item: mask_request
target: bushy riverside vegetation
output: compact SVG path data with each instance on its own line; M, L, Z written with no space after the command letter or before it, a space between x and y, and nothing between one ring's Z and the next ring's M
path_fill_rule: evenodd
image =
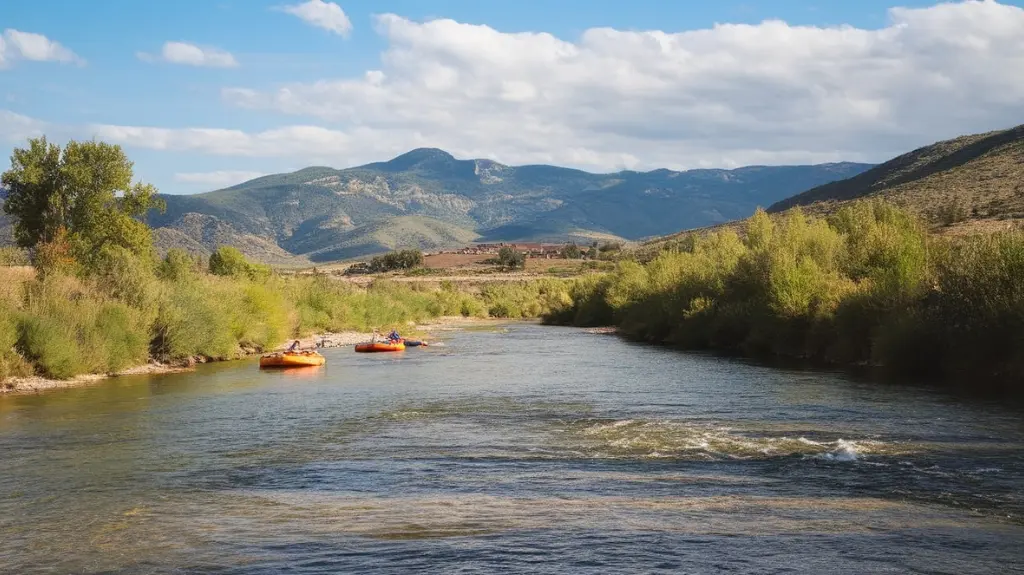
M365 288L329 278L326 274L285 278L273 273L251 275L243 266L230 276L211 273L208 262L175 249L160 261L147 261L126 255L113 270L81 272L27 272L22 268L0 268L0 282L6 285L0 293L0 379L36 373L60 379L83 373L108 373L146 362L150 357L163 361L186 360L193 357L230 358L275 346L292 337L330 331L383 329L443 316L533 318L567 303L567 282L562 280L489 283L471 293L448 282L435 285L377 280Z
M174 249L159 259L141 214L160 205L153 187L132 183L132 166L119 147L97 142L71 142L63 150L41 138L16 151L2 182L9 192L3 209L12 217L18 249L3 250L0 271L0 379L34 373L57 378L116 371L153 359L176 362L198 357L228 358L273 347L291 338L316 332L384 328L450 315L520 319L542 317L549 323L583 326L617 325L624 336L650 342L848 364L879 364L897 373L1011 383L1018 392L1024 379L1024 234L1017 232L936 238L913 215L879 199L850 203L826 218L806 215L797 208L773 217L761 210L740 226L679 236L667 242L653 258L642 263L616 249L615 271L566 279L523 280L459 287L449 282L412 284L378 279L365 288L321 275L283 277L267 266L250 262L234 248L220 247L207 259ZM422 254L402 251L379 260L402 268L421 264Z
M155 255L149 229L138 216L156 204L154 188L132 183L132 166L119 147L97 142L71 142L63 150L42 138L30 141L29 148L16 150L2 183L11 191L3 209L13 217L19 249L5 249L0 275L0 379L36 374L63 379L79 374L115 372L151 359L179 362L197 357L228 358L276 346L290 338L317 332L384 328L441 316L536 317L558 300L554 286L521 284L464 291L449 283L433 286L379 280L364 288L321 275L282 277L266 266L249 262L235 248L221 247L207 259L172 249L162 259ZM420 255L400 252L394 259L402 264Z
M625 337L692 348L724 349L748 354L805 358L839 364L877 364L901 374L955 377L1020 384L1024 381L1024 234L1017 232L950 238L931 237L919 220L890 204L877 200L851 203L826 219L808 216L796 208L774 218L759 210L738 233L732 229L683 236L645 265L624 260L611 275L578 279L571 288L571 304L546 315L547 322L583 326L616 325Z

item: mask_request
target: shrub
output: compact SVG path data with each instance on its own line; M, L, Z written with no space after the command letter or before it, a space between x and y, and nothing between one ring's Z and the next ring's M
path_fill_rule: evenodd
M219 298L215 289L210 289L214 282L211 277L209 281L186 284L165 285L159 301L157 315L153 324L151 348L153 355L164 360L180 359L200 355L210 357L229 357L237 351L237 345L232 336L230 317L226 310L232 303Z
M525 253L519 252L508 246L500 248L497 259L498 265L503 269L511 270L520 269L525 269L526 256Z
M25 376L31 374L31 367L18 352L16 348L19 338L18 324L15 310L6 307L0 302L0 380L10 377Z
M228 246L219 246L209 258L209 272L214 275L235 277L256 280L264 280L272 274L269 266L249 262L238 249Z
M201 258L194 256L183 250L176 248L169 250L158 266L156 271L158 278L173 282L180 282L189 281L196 278L198 274L202 269Z
M372 272L378 273L402 269L411 269L423 265L423 254L418 250L402 250L388 253L384 255L374 257L369 264L369 267Z
M26 250L15 247L0 247L0 266L23 266L30 265L30 259Z
M615 324L626 337L696 347L735 349L751 354L774 354L848 363L867 362L883 364L898 372L916 374L983 374L1017 386L1024 378L1024 234L1018 232L954 239L930 238L917 218L879 199L850 203L826 219L808 217L798 209L772 217L760 209L744 223L743 238L730 231L684 235L668 249L651 254L646 262L622 260L611 275L577 279L569 291L570 303L550 309L545 321L578 325ZM493 313L516 315L515 300L503 296Z
M67 378L80 373L108 373L146 360L149 339L147 318L138 310L94 291L86 284L80 283L73 278L50 275L30 286L26 307L20 315L18 347L27 359L31 360L43 374L57 378Z

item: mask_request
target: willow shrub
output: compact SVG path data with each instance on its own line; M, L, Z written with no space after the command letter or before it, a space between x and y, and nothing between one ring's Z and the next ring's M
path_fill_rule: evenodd
M1024 235L1018 232L953 239L931 237L913 216L888 203L873 200L851 203L826 219L807 216L798 209L773 217L760 210L746 222L740 235L728 230L683 237L645 263L622 260L612 274L575 280L569 287L570 302L549 312L547 322L579 325L614 324L629 338L693 347L729 348L748 353L806 357L841 363L871 362L914 374L952 373L988 375L1012 381L1024 380Z
M924 298L923 305L930 321L929 329L941 339L946 370L972 376L994 376L1021 384L1024 380L1024 232L1011 232L952 240L947 248L936 259L934 289Z
M230 307L236 302L217 298L223 295L215 288L215 278L203 278L202 280L167 283L163 284L159 299L157 316L152 326L152 351L155 356L165 360L186 358L198 355L210 357L229 357L237 351L237 343L232 335Z
M494 282L486 284L482 287L480 295L490 317L515 319L536 318L547 316L557 312L573 304L569 291L572 283L559 279L542 279L510 282Z
M32 370L31 365L27 363L17 350L19 335L18 313L15 309L0 302L0 380L10 377L29 375Z
M42 374L58 378L65 378L82 373L98 373L113 372L145 361L148 355L149 333L147 318L143 312L115 299L109 297L87 284L73 278L49 275L43 279L29 286L25 305L19 314L18 325L19 336L17 345L24 357L32 362Z

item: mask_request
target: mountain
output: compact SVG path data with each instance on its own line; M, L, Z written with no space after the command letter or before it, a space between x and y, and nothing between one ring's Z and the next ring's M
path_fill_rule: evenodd
M625 171L601 175L549 165L507 166L487 159L459 160L441 149L417 149L390 160L347 169L311 167L290 173L265 176L225 189L194 195L165 195L167 213L150 212L148 220L155 227L176 232L157 231L163 248L176 246L208 251L220 243L235 245L252 257L287 257L252 238L263 238L288 254L318 262L360 256L396 248L416 247L429 250L464 244L477 238L488 241L634 239L746 217L755 209L812 187L861 173L872 166L866 164L838 163L809 166L754 166L731 170L705 169L679 172L663 169L646 172Z
M879 196L887 198L916 212L930 222L966 229L979 229L1010 220L1024 218L1024 125L1005 130L964 136L916 149L848 179L827 183L771 205L768 211L777 212L796 206L807 206L814 211L829 211L842 202L858 198Z

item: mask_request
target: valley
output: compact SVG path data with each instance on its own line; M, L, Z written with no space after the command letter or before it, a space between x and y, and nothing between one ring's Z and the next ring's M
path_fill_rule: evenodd
M219 245L232 245L253 259L285 265L333 262L404 248L432 251L463 246L474 241L524 241L579 242L633 240L746 217L758 206L765 206L818 185L856 175L870 168L871 164L843 163L802 166L754 166L728 170L653 171L598 174L547 165L507 166L485 159L460 160L439 149L417 149L390 160L347 169L312 167L291 173L266 176L228 188L196 195L162 195L168 207L165 213L150 212L148 219L161 252L175 247L208 254Z

